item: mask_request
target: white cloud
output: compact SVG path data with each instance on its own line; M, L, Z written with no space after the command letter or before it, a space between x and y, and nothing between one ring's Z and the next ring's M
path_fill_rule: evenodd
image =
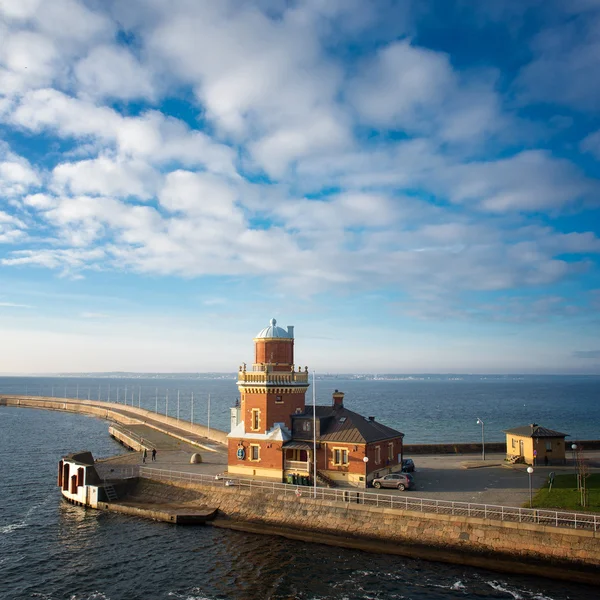
M14 197L26 193L29 189L39 186L41 182L40 178L26 158L17 155L9 150L9 146L0 141L0 194L6 197Z
M32 306L31 305L23 304L8 302L0 302L0 307L15 308L32 308Z
M121 9L144 33L147 53L157 62L166 62L170 76L195 89L198 99L206 109L206 115L218 129L236 140L252 140L251 151L259 166L275 177L282 175L289 163L309 152L342 146L350 141L349 123L337 98L342 81L342 70L322 53L317 29L311 19L303 18L294 9L282 10L278 18L270 18L256 7L226 1L217 3L202 3L174 2L167 5L154 4L155 13L137 20L131 8Z
M230 221L241 225L244 220L240 210L236 206L237 190L224 180L207 173L194 173L183 171L175 171L167 175L164 186L159 195L159 199L163 207L172 212L177 212L196 217L202 216L220 220Z
M599 130L588 135L581 143L581 149L594 155L600 159L600 130Z
M534 59L522 69L516 81L516 89L520 92L522 102L558 103L581 110L594 112L600 102L600 79L597 75L600 68L600 12L596 11L589 12L581 5L572 12L583 11L578 15L567 15L560 19L560 10L557 24L549 26L536 35L532 45ZM568 12L570 7L568 3L559 8Z
M450 166L440 174L440 179L447 195L454 203L474 202L482 209L490 212L503 213L510 211L527 212L558 209L567 204L572 204L589 198L600 191L598 184L588 179L569 161L553 158L549 153L542 151L525 151L506 159L474 162L467 164Z
M0 64L5 67L0 69L0 82L3 94L22 92L32 87L47 85L52 82L56 72L59 53L54 43L44 35L29 31L18 31L10 34L6 29L3 33L4 40L0 47Z
M9 266L24 265L35 265L45 267L51 269L61 269L64 274L69 274L71 269L75 270L84 268L89 264L103 257L105 252L101 249L83 250L73 249L20 250L15 251L10 258L5 258L0 260L0 264Z
M123 157L137 157L158 164L176 161L186 166L203 166L214 172L235 175L235 155L231 148L213 141L208 135L200 131L192 130L183 122L164 115L157 111L149 111L138 117L124 117L112 109L74 98L53 89L44 89L27 93L14 108L8 119L13 124L33 132L51 131L63 138L73 137L84 140L91 138L113 145Z
M0 46L0 89L4 95L22 94L30 90L55 83L64 87L69 86L70 61L84 53L86 49L101 40L110 38L114 31L114 26L106 16L90 10L81 2L74 0L52 0L52 2L32 0L4 0L0 5L0 13L3 17L0 26L0 39L4 40Z
M47 194L38 193L26 196L22 200L25 205L33 208L38 210L42 210L46 209L51 208L56 205L56 200L54 197Z
M134 159L129 160L117 159L102 156L98 158L72 163L62 163L54 168L52 184L54 189L61 193L67 191L76 195L81 194L95 194L103 196L114 196L123 197L134 196L143 200L147 200L155 196L161 176L147 164L142 161Z
M408 39L384 46L375 57L363 63L356 78L352 81L348 93L348 98L365 122L385 128L399 128L412 134L427 134L447 142L476 141L485 134L489 135L498 132L509 121L502 113L499 98L493 88L495 81L489 74L460 75L453 68L447 54L415 46Z
M151 100L155 98L155 92L152 74L148 68L140 64L130 51L122 47L105 45L93 48L87 56L76 64L75 69L79 91L89 96L101 98L117 98L127 100L142 98Z
M3 211L0 211L0 243L7 244L16 242L24 238L25 234L24 230L26 226L21 220Z

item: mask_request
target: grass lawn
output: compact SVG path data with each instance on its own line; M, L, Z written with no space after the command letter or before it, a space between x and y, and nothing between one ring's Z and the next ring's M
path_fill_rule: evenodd
M551 491L548 490L548 483L536 493L533 499L533 506L536 508L549 508L564 509L576 511L588 510L589 511L600 511L600 474L590 474L586 479L586 485L588 492L588 506L584 508L580 505L580 493L577 487L577 476L574 474L556 475Z

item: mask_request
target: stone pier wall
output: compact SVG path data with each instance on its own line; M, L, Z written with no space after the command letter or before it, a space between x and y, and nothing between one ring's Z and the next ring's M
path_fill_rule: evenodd
M595 570L595 582L600 584L600 532L551 527L533 524L496 521L470 517L432 514L347 503L311 499L309 490L302 490L302 495L263 494L234 487L229 488L172 482L168 484L142 479L137 494L151 494L154 499L163 496L173 503L184 499L191 489L201 492L204 504L219 509L226 518L236 522L273 526L286 531L304 532L304 539L310 539L310 534L328 534L348 538L364 540L368 550L368 541L386 542L391 553L393 544L428 546L455 555L441 560L483 566L483 562L475 560L477 556L495 559L495 564L502 560L512 563L514 572L536 572L526 568L518 568L519 563L543 565L547 575L557 577L551 569L566 569L567 574L574 570ZM590 581L591 575L587 574L579 580Z

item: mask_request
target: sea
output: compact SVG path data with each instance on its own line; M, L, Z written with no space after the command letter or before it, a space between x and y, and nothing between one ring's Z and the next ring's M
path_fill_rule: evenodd
M126 451L107 435L107 422L93 417L14 407L0 407L0 600L36 599L49 600L123 600L304 599L309 600L380 599L430 600L469 599L588 600L600 597L600 589L532 576L513 576L480 569L311 544L272 536L236 532L204 526L177 526L73 506L63 501L56 486L57 462L66 453L86 449L103 458ZM406 443L461 442L480 441L482 431L476 420L483 420L485 440L502 441L502 429L535 422L570 434L572 440L600 439L600 377L546 377L416 376L402 379L321 378L315 382L317 404L328 403L335 388L345 392L345 406L405 432ZM234 377L155 377L0 377L0 393L117 400L131 404L190 420L203 423L225 430L229 422L229 409L238 397ZM312 387L306 398L312 402Z

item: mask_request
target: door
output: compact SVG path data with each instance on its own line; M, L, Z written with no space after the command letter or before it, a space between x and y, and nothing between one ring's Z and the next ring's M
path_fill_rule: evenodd
M519 448L520 456L524 456L524 442L525 441L521 440L519 442Z

